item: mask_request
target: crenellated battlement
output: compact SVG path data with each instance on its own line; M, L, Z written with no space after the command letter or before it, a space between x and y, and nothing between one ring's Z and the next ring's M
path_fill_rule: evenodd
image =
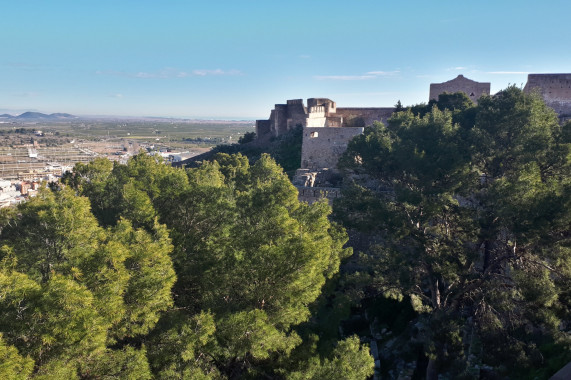
M314 106L309 108L309 113L312 114L316 114L320 113L325 114L325 107L323 106Z

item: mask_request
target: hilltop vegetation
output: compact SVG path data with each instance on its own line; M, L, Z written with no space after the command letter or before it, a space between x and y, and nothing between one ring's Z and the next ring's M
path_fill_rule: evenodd
M157 158L139 153L124 165L101 159L78 165L60 182L23 205L0 212L0 374L7 378L62 379L138 378L201 379L366 379L373 375L374 363L366 342L370 342L382 363L376 374L388 379L408 376L414 379L547 379L571 359L571 123L560 125L555 114L538 97L511 86L495 96L481 98L477 106L458 93L441 96L438 102L401 109L386 124L375 124L353 139L339 164L344 176L344 197L335 201L333 211L325 201L309 205L298 201L297 192L278 163L288 168L298 165L302 131L297 129L264 147L253 141L217 149L205 160L185 169L166 166Z
M414 329L405 333L404 341L413 342L405 334L413 335L414 344L392 356L397 362L411 352L418 356L415 373L430 380L444 374L451 378L477 378L481 376L508 376L515 379L548 377L571 360L570 310L571 266L571 123L560 126L556 115L538 96L525 94L517 87L510 87L492 97L482 97L477 107L461 94L442 96L437 104L416 106L393 115L387 126L376 124L352 141L340 163L348 175L345 196L335 203L335 215L345 227L370 239L360 262L360 285L376 298L408 299L415 309Z
M298 333L299 326L310 319L310 305L317 300L326 281L336 275L341 260L352 253L342 245L348 240L342 228L328 220L330 209L325 202L309 206L298 201L296 190L270 156L262 156L252 167L244 156L219 154L215 161L187 171L166 166L155 158L140 153L123 166L100 158L88 164L79 164L60 186L42 192L38 197L2 215L1 246L0 309L1 353L5 359L0 374L20 378L203 378L308 378L327 378L341 373L346 378L360 379L372 374L373 360L357 338L348 338L321 355L314 349L318 336Z
M299 125L286 133L276 138L260 140L256 140L255 132L247 132L238 142L238 144L224 145L218 145L209 152L203 154L192 158L179 164L190 167L195 166L205 160L213 160L218 153L235 154L241 154L247 157L252 163L259 159L263 154L269 154L284 170L291 178L295 172L299 167L301 160L302 132L302 127Z

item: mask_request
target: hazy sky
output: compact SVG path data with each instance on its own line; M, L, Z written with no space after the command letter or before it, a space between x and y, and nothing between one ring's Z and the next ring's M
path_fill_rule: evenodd
M427 101L430 82L445 82L461 74L478 81L491 82L493 93L511 83L525 84L528 73L571 73L571 2L567 0L392 1L374 0L337 1L257 0L206 1L144 0L80 1L12 0L2 2L0 28L0 112L67 112L79 115L109 115L240 118L267 118L273 104L296 98L327 97L337 102L338 106L393 106L399 99L406 105Z

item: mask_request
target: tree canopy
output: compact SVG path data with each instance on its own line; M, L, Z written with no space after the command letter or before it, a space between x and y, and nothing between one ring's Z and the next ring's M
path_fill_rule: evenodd
M415 113L415 108L396 113L387 125L375 124L351 142L339 164L353 181L335 207L337 217L346 226L378 236L363 264L371 276L370 283L387 296L410 298L420 316L425 355L429 358L426 376L431 379L456 367L466 377L470 369L483 364L513 372L553 364L543 357L545 346L556 344L562 354L551 359L560 366L570 359L570 335L560 330L560 322L569 320L570 240L571 205L570 142L553 111L535 94L528 95L515 87L510 87L492 97L482 97L477 106L457 101L462 97L447 96L427 111Z
M155 326L161 312L172 306L171 287L176 279L169 254L173 248L164 226L155 223L152 233L133 228L128 220L121 220L116 227L107 229L100 227L91 212L88 199L76 196L72 190L67 188L54 192L45 189L36 197L3 215L3 223L0 236L1 260L0 330L4 341L33 363L35 376L51 378L61 376L64 372L72 378L88 376L95 364L99 371L110 371L123 376L125 360L144 356L144 348L130 345L125 341L147 333ZM148 377L148 366L143 366L137 376Z
M359 379L373 372L372 358L355 337L341 342L324 356L316 353L309 357L292 356L292 352L306 344L296 329L311 316L310 307L322 293L325 282L338 272L341 260L351 254L351 250L343 247L348 237L342 228L328 220L331 209L325 202L308 205L297 201L297 191L274 160L264 154L252 167L245 156L218 154L215 160L187 170L166 166L160 159L141 153L124 165L99 159L87 164L78 164L60 185L41 191L39 195L13 209L3 210L0 221L0 357L4 358L0 373L17 378L252 378L261 377L285 378L303 368L312 368L311 377L318 378L340 367L349 378Z
M437 101L406 108L400 104L386 126L377 122L351 141L338 166L344 173L344 196L335 201L333 213L327 201L305 204L276 160L291 169L299 165L300 128L275 143L272 152L277 160L262 152L253 142L239 146L256 157L214 151L211 162L204 161L186 169L169 167L158 157L140 153L123 165L102 159L78 165L60 181L19 206L0 210L0 374L8 378L55 379L150 378L181 379L364 379L373 375L375 365L366 342L371 341L371 350L381 354L380 376L424 378L547 378L571 359L571 121L563 125L539 97L512 86L475 104L464 94L442 94ZM388 332L373 331L378 319L399 329ZM411 367L400 359L391 362L398 354L415 364ZM360 336L343 333L353 326ZM365 311L359 301L376 305ZM351 244L363 251L354 256Z

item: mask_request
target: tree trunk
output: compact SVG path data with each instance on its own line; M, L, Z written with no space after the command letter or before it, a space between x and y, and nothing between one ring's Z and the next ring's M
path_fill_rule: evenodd
M440 308L441 304L440 294L439 283L438 279L431 276L430 282L430 286L432 305L435 310Z
M490 259L490 241L488 240L487 239L484 243L484 253L483 264L483 268L482 272L485 272L489 265Z
M427 366L426 373L426 380L438 380L438 356L435 358L430 358Z

